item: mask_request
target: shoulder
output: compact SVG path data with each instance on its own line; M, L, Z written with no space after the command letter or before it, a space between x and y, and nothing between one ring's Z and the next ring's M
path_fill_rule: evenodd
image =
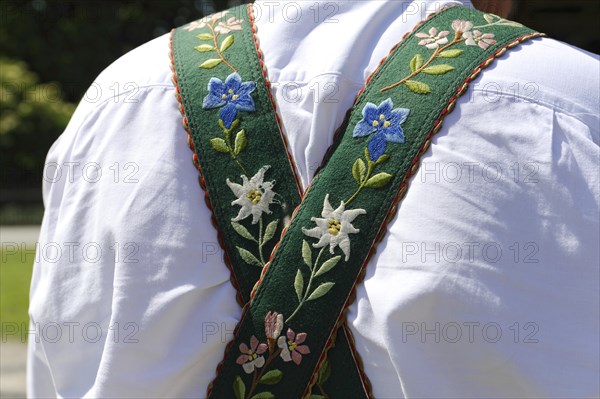
M527 101L548 107L569 114L597 131L599 120L598 111L599 105L600 69L599 56L559 41L548 38L539 38L524 43L509 51L489 67L475 83L472 90L482 92L489 102L500 96L511 97L515 101ZM595 140L598 144L597 136Z
M99 74L83 96L65 130L52 146L46 158L46 164L58 165L63 169L63 165L74 163L80 170L72 169L80 178L85 172L84 165L94 164L90 170L97 170L104 177L111 173L109 168L116 163L122 165L133 163L149 172L161 160L168 160L187 154L186 134L183 129L170 68L169 45L170 35L166 34L148 42L120 57ZM85 184L65 185L62 178L61 184L50 184L44 180L44 193L47 203L62 198L61 190L89 190ZM189 162L189 155L184 158Z
M82 97L66 129L53 146L49 155L59 155L69 153L82 143L111 141L117 136L121 139L126 130L132 140L139 140L135 136L143 133L146 138L152 131L142 132L140 122L147 120L151 125L153 120L163 119L165 112L173 113L177 106L170 67L169 46L170 34L165 34L142 45L127 53L109 65L96 77Z
M90 86L83 97L82 103L90 104L92 109L106 101L120 102L120 97L128 97L129 102L135 100L135 93L140 91L158 87L167 88L173 88L169 54L170 50L170 34L165 34L142 45L127 53L115 61L102 71Z

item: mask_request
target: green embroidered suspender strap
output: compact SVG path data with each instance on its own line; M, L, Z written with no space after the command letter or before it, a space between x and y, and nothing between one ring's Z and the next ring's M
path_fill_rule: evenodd
M324 365L329 356L332 376L338 366L343 367L336 355L342 345L335 340L345 319L345 311L353 299L356 286L362 279L367 263L406 190L409 179L419 167L419 158L429 146L431 137L441 128L442 120L453 108L457 99L484 67L522 41L542 35L517 23L462 7L449 7L420 24L396 46L367 82L318 172L267 262L248 251L250 243L266 246L265 234L255 225L268 215L268 220L284 219L286 207L269 210L276 197L273 181L265 181L290 165L265 168L279 160L271 151L265 158L261 139L278 130L278 126L256 123L245 112L265 112L261 91L269 86L255 84L262 76L252 76L253 81L243 82L239 75L231 75L224 81L212 78L200 108L200 97L184 93L186 85L200 87L206 83L206 73L200 78L188 77L194 74L177 56L181 46L198 46L198 52L216 52L218 57L203 61L200 69L227 66L234 69L229 61L244 61L234 53L227 59L222 55L235 40L247 38L245 22L217 14L183 27L208 26L212 34L203 32L194 37L210 42L199 45L175 31L174 46L176 75L181 88L184 122L189 129L202 174L202 182L207 188L219 231L233 238L223 244L233 263L255 263L262 268L260 279L250 294L232 341L228 345L216 378L209 387L208 396L212 398L235 397L239 399L320 397L314 386L330 372ZM342 382L326 394L331 398L359 397ZM218 43L215 37L217 28L223 33L242 30ZM239 175L243 171L242 184L234 183L229 176ZM198 129L219 132L218 125L223 135L200 134ZM231 248L241 242L237 251L239 258L233 259ZM207 176L211 166L216 177L212 184ZM252 220L242 231L236 223ZM257 104L249 95L256 89ZM238 209L228 208L231 198ZM234 133L241 128L254 133ZM235 196L223 195L229 188ZM242 160L253 167L243 168ZM277 190L281 181L277 174ZM296 204L288 198L286 204Z
M206 203L213 213L212 221L217 230L219 242L224 252L224 260L231 272L231 280L238 293L237 299L241 306L248 302L252 290L287 221L300 202L300 185L286 148L285 139L281 132L258 47L251 6L240 6L204 18L173 31L171 41L171 57L178 100L195 165L200 173L200 184L204 190ZM369 387L354 350L350 333L345 327L337 332L337 346L330 356L338 366L331 368L326 362L321 370L315 392L323 394L325 389L338 390L341 385L355 397L368 397ZM271 374L271 381L275 381L278 376Z

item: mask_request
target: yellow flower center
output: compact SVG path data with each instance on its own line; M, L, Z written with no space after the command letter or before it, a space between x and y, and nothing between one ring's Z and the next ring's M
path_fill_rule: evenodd
M229 93L230 95L234 93L235 92L231 89L229 89L228 91L228 95Z
M388 121L387 121L384 114L380 114L379 116L379 120L373 120L372 125L373 127L377 127L378 126L382 123L384 128L387 128L392 124Z
M232 97L232 101L233 99L234 101L238 99L240 97L236 94L235 93Z
M261 199L262 195L260 191L256 189L254 189L249 192L248 191L247 197L251 203L252 202L255 205L259 203Z
M336 236L338 235L341 229L341 224L338 220L334 219L329 219L328 224L328 228L327 230L329 234Z
M290 351L294 351L296 349L297 345L297 343L292 341L288 341L288 346Z
M226 94L222 94L221 98L224 100L228 97L227 96Z

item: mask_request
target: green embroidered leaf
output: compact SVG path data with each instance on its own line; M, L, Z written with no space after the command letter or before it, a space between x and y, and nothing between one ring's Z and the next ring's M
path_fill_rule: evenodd
M195 49L200 52L207 52L212 51L215 49L212 45L206 44L201 44L203 45L196 46Z
M294 286L299 302L301 301L303 289L304 282L302 274L298 268L295 278Z
M265 243L272 239L276 232L279 220L275 220L275 221L270 222L267 226L264 234L262 243L264 244Z
M494 15L492 14L485 13L487 14L483 14L485 15L483 16L486 21L486 22L491 23L494 21Z
M211 59L207 60L200 65L199 66L200 68L211 69L215 67L221 63L223 61L220 59Z
M254 265L262 268L263 266L262 264L252 253L245 249L240 247L236 247L240 255L245 262L251 265Z
M247 139L246 134L244 129L241 129L236 135L234 146L235 147L234 152L237 156L247 145Z
M375 160L375 165L377 165L381 164L385 162L389 159L389 155L387 154L383 154L376 162Z
M305 240L303 240L302 249L302 256L305 263L312 271L312 258L311 260L312 252L309 243Z
M220 51L223 52L229 48L234 42L234 37L232 34L224 39L220 47Z
M315 394L311 394L309 397L309 399L325 399L325 397L321 395Z
M254 395L250 398L252 399L275 399L275 395L270 392L261 392Z
M327 358L322 364L319 370L317 380L317 384L321 385L325 383L329 378L331 373L331 368Z
M426 94L431 93L431 89L430 88L427 84L417 81L411 80L409 80L405 82L405 84L411 91L417 94Z
M235 119L231 124L229 128L226 128L222 119L219 119L218 122L219 125L226 135L228 134L232 131L236 129L240 122L239 119Z
M224 126L223 125L224 130L228 130L230 131L235 130L238 126L240 122L240 120L239 119L235 119L232 123L229 129L224 128ZM219 121L221 122L221 118Z
M214 139L210 139L212 146L216 151L224 153L228 153L229 152L229 148L227 144L224 139L218 138L212 138Z
M263 384L272 385L279 383L282 378L283 374L280 370L277 369L269 371L260 378L259 382Z
M497 24L499 25L515 27L523 27L523 25L519 23L514 21L505 20Z
M316 273L315 276L319 276L329 271L338 263L341 258L341 256L337 256L330 259L323 263Z
M463 50L455 49L454 50L450 50L442 51L438 56L438 57L445 58L453 58L457 57L463 53Z
M252 235L244 226L237 222L232 221L231 224L234 230L242 237L252 241L257 242L257 241Z
M353 175L355 179L359 184L363 182L364 178L365 178L366 170L367 169L363 160L359 158L360 159L357 159L353 165L352 170Z
M416 54L412 59L410 62L410 68L412 72L414 72L424 64L424 60L422 56L420 54Z
M307 301L309 301L317 299L323 296L329 292L330 290L335 284L334 282L325 282L318 286L311 294L308 298Z
M393 176L390 174L383 172L373 176L365 183L365 187L374 188L381 188L388 184L392 178Z
M201 40L212 40L213 38L212 34L208 33L203 33L198 35L195 37Z
M233 383L233 388L235 396L236 399L245 399L245 392L246 390L245 385L243 381L240 376L236 376Z
M439 75L444 74L451 71L455 69L453 66L446 64L442 64L438 65L430 66L422 70L422 72L427 74L434 75Z

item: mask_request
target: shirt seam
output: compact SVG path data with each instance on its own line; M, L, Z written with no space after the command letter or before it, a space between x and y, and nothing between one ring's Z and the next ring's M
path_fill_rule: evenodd
M529 97L514 93L494 93L494 95L499 97L506 98L518 99L523 101L515 101L515 103L533 103L544 107L551 110L558 110L576 119L585 125L589 125L589 121L584 120L576 113L574 109L568 109L558 104L549 102L541 99L537 99ZM586 109L581 107L581 111L587 111L586 115L597 118L597 114L595 114ZM486 89L480 88L473 88L471 92L487 93ZM578 107L577 103L573 102L574 101L562 100L568 102L575 107ZM470 100L466 97L468 102Z

